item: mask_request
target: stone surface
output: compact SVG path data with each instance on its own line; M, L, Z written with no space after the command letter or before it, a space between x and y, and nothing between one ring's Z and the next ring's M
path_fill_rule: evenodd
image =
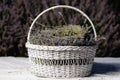
M0 80L120 80L120 58L95 58L93 66L92 74L88 77L80 78L75 78L67 79L69 78L63 79L47 78L43 78L37 77L33 75L29 72L29 66L30 66L28 58L18 57L0 57Z

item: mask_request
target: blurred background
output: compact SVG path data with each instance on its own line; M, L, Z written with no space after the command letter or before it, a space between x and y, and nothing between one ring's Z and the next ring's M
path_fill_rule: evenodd
M24 56L24 57L28 56L27 54L27 50L25 47L26 40L28 31L33 19L41 12L46 9L52 6L59 5L61 4L73 6L80 9L84 12L90 17L94 24L97 31L98 36L102 36L106 38L107 39L101 40L99 40L98 45L98 49L96 55L98 57L120 57L120 9L119 11L120 5L120 0L0 0L0 56L16 56L16 57L20 56Z

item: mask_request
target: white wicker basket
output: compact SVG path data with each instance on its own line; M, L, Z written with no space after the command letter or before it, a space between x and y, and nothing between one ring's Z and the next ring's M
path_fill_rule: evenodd
M30 28L28 35L26 46L28 49L29 59L31 63L31 72L37 76L46 77L69 77L67 78L74 77L82 77L90 75L92 68L92 66L96 50L96 46L51 46L35 45L30 43L29 41L31 30L33 26L36 21L40 16L48 11L52 10L56 8L68 8L76 11L80 13L85 17L87 18L90 23L92 27L94 32L95 39L95 41L97 37L96 32L94 26L92 22L87 15L80 10L74 7L63 5L59 5L47 9L40 13L34 20Z

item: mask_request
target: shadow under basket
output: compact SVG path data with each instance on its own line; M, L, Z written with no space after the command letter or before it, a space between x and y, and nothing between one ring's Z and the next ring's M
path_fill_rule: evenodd
M33 22L30 28L28 35L26 46L28 49L29 60L31 64L31 72L35 75L41 77L47 77L64 78L82 77L84 77L90 75L92 68L94 58L96 51L96 45L92 46L50 46L38 45L32 44L29 42L31 30L34 24L39 17L46 12L50 10L52 10L56 8L67 8L75 10L82 14L88 19L92 26L94 32L95 38L96 40L96 32L94 26L92 22L88 17L86 14L85 14L80 10L76 8L69 6L61 5L57 5L59 6L54 6L50 8L47 9L38 15Z

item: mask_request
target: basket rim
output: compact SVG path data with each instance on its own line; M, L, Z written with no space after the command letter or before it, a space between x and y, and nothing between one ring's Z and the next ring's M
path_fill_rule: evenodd
M80 50L81 48L84 49L84 48L89 49L96 49L97 47L97 45L89 46L54 46L40 45L32 44L28 42L27 41L25 45L27 49L28 48L39 50L52 50L57 51L61 50L59 51L66 50Z

